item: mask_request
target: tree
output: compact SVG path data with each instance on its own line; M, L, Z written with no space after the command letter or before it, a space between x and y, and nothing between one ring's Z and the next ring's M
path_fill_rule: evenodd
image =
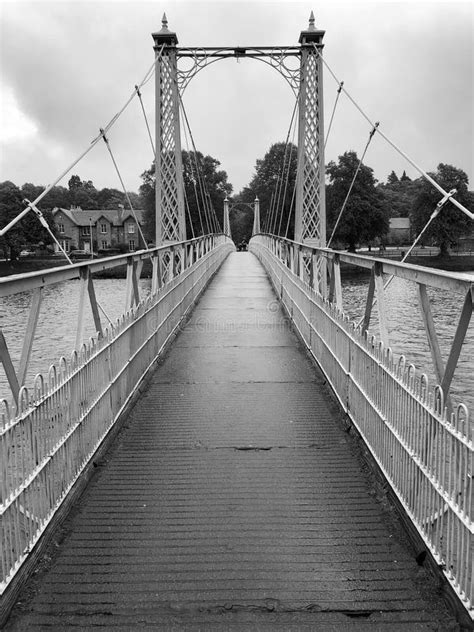
M30 244L39 245L44 245L52 243L53 239L42 225L34 212L31 210L0 239L0 244L9 260L16 260L23 246ZM33 201L39 194L36 189L44 189L27 183L21 189L11 182L7 181L0 184L0 227L4 227L21 212L25 209L24 199L27 193L31 195L27 198ZM54 235L54 224L50 210L46 209L43 214Z
M22 201L23 197L19 188L12 181L5 181L0 184L0 226L3 228L21 212L24 208ZM23 244L23 232L19 221L15 226L10 229L0 240L0 244L4 251L5 256L12 260L16 260Z
M400 179L391 177L394 173L393 170L386 184L378 183L377 188L383 195L387 217L409 217L413 205L414 199L418 192L418 186L417 181L413 181L409 178L405 176Z
M376 187L376 182L371 168L362 164L356 178L351 192L335 233L335 239L345 244L350 251L355 251L356 245L360 243L369 243L377 237L383 239L389 228L388 218L384 208L382 193ZM326 191L327 229L330 236L335 225L359 163L356 151L347 151L340 157L337 165L333 160L328 164L326 171L329 181Z
M425 234L426 238L434 240L440 248L440 256L444 257L449 254L449 246L457 241L461 235L471 229L471 220L457 208L448 201L444 206L436 218L432 221ZM443 195L426 180L421 178L417 180L418 191L413 204L411 215L412 223L417 235L425 226ZM451 165L440 163L436 172L428 174L447 191L455 188L457 192L454 197L469 210L474 211L474 207L471 196L468 190L468 176L464 171Z
M200 152L191 152L183 151L182 155L185 202L186 231L189 238L215 231L215 223L211 215L213 207L222 230L223 226L223 205L225 197L232 193L232 185L227 182L227 173L223 170L219 170L220 162L211 156L205 156ZM149 241L155 241L155 169L153 165L141 175L143 183L140 187L141 206L144 210L144 233Z
M98 192L91 181L82 181L78 175L72 175L68 182L71 204L84 209L99 209L98 198Z
M238 200L252 204L257 196L260 201L260 215L262 231L265 227L271 232L283 235L287 234L290 239L294 237L294 198L293 194L296 180L297 160L297 149L295 145L280 142L272 145L263 159L257 159L253 178L237 197ZM249 234L245 236L246 240L250 237L253 221L253 213L249 208L247 221L242 225L249 225ZM286 231L288 224L288 234Z
M399 182L399 179L395 172L392 170L387 179L387 184L392 184L392 185Z

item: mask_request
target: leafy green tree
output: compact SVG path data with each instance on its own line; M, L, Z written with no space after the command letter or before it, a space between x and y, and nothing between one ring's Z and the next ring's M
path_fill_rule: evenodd
M191 152L183 151L182 155L185 196L185 208L187 237L202 235L214 231L214 223L210 218L209 208L214 208L221 230L223 226L223 205L225 197L232 192L232 186L227 180L227 173L223 170L219 170L220 162L211 156L205 156L200 152ZM155 241L155 174L154 163L152 166L141 175L143 183L140 187L141 206L144 210L144 234L151 241ZM199 183L198 172L202 174L203 186Z
M461 211L448 201L438 215L431 223L425 234L426 239L434 241L440 248L440 256L445 258L449 253L449 246L457 242L459 238L471 228L471 220ZM474 205L468 189L468 176L464 171L451 165L440 163L435 173L429 173L432 178L447 191L455 188L457 192L454 197L467 208L474 212ZM424 228L442 196L427 180L421 178L417 180L418 192L415 198L411 214L412 224L417 234Z
M355 251L357 244L363 243L370 244L376 238L383 239L389 228L389 223L384 204L383 195L376 187L376 181L371 168L362 164L355 180L354 185L335 233L335 240L344 243L350 251ZM348 151L339 157L338 163L331 161L325 170L330 181L326 188L326 202L328 235L331 235L358 166L359 162L356 152Z

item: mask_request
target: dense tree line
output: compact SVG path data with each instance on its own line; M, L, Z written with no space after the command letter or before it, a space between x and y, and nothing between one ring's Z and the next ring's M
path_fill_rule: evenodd
M128 203L125 193L113 188L96 189L91 181L82 181L78 175L72 175L68 183L68 187L56 186L51 189L38 204L38 208L44 216L54 235L55 226L52 216L52 210L57 207L62 208L80 207L85 210L106 209L116 209L120 203L127 209ZM53 243L53 239L41 225L34 212L30 211L9 231L0 240L0 247L11 259L16 259L20 251L25 245L33 244L47 247ZM20 213L26 206L24 199L33 202L46 188L42 186L26 183L19 187L10 181L0 182L0 227L4 227ZM129 192L128 194L134 208L141 208L142 201L137 193Z
M200 151L192 152L182 151L182 155L186 224L186 233L188 238L210 233L223 228L223 213L224 199L232 193L232 186L228 181L227 173L219 168L221 163L210 155L204 156ZM153 163L150 168L141 174L143 182L139 190L145 213L145 220L144 233L149 241L155 242L155 168Z
M385 183L376 182L371 167L361 164L331 243L332 247L353 250L358 246L367 246L386 243L390 217L410 217L414 237L422 230L442 196L425 178L410 179L404 170L400 177L393 171L389 174ZM261 228L289 238L294 238L294 198L292 194L296 177L296 151L292 151L292 156L289 162L291 172L288 179L290 193L283 197L282 212L276 221L272 212L272 192L279 190L278 182L285 163L285 148L283 143L275 143L262 159L256 161L255 173L250 183L235 198L250 203L257 195L261 201ZM348 151L339 157L337 162L331 161L326 167L326 205L327 237L329 241L359 164L359 159L355 151ZM456 244L461 236L472 229L472 222L449 202L424 234L422 243L439 245L442 256L446 254L450 245ZM436 172L429 174L446 190L457 189L456 199L474 213L474 192L468 190L468 176L462 169L440 163ZM253 211L243 206L235 219L231 218L232 231L246 239L250 238L253 222Z
M345 206L330 246L352 250L359 246L379 244L386 242L390 217L410 217L414 236L422 230L442 196L424 178L410 179L404 171L399 177L393 170L384 183L377 182L369 165L361 164L350 195L346 201L346 196L359 164L359 159L355 151L348 151L326 166L326 195L327 239L331 236L341 210ZM297 147L275 142L262 159L257 159L252 180L231 201L231 230L235 243L250 239L253 223L253 204L256 197L260 200L261 230L294 238L294 195L297 165ZM232 194L232 186L218 160L202 153L182 151L187 238L211 232L223 226L223 205L225 197ZM128 208L128 200L123 192L113 188L96 189L92 181L72 175L67 187L55 186L41 201L39 206L53 231L52 208L113 209L121 205ZM472 222L449 202L424 234L423 243L439 245L442 255L472 228ZM0 240L0 246L15 259L24 244L51 244L52 240L31 211ZM2 228L25 208L24 199L34 201L45 188L28 182L19 187L9 181L0 183L0 224ZM155 185L154 164L142 173L139 193L132 192L128 194L134 208L145 210L145 235L151 243L155 237ZM456 198L474 212L474 193L468 189L468 178L465 172L454 166L440 163L435 173L429 174L446 190L457 189Z

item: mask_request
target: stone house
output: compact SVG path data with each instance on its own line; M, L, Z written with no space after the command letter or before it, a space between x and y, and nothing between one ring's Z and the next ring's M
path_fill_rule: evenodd
M94 252L107 250L125 246L128 250L132 251L146 247L140 233L135 216L143 230L143 210L137 210L133 211L122 208L101 210L82 210L79 206L70 209L54 208L52 212L57 232L58 240L66 252L78 249L91 252L91 244Z

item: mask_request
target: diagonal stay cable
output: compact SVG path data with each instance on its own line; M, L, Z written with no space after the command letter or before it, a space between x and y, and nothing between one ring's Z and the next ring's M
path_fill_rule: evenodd
M324 144L324 148L325 150L326 146L328 140L332 125L336 110L336 109L340 95L344 85L344 81L341 81L338 88L336 97L331 116Z
M329 247L332 241L338 226L341 218L346 206L354 185L361 166L371 141L379 124L380 123L376 122L374 127L369 134L369 138L366 145L363 153L359 161L359 163L355 172L350 186L343 203L336 222L332 231L330 238L328 242L327 247Z
M280 216L280 220L278 229L278 233L280 236L281 231L283 216L284 207L287 196L288 187L291 168L291 160L293 151L295 147L294 143L296 132L296 121L293 128L292 142L291 140L290 151L287 173L285 182L285 186L283 198L282 203L282 210ZM291 213L291 205L290 203L289 216ZM296 185L296 179L295 181L295 187Z
M87 148L51 183L46 187L44 191L33 200L33 204L37 205L51 190L55 186L96 146L102 138L102 134L93 139ZM111 128L129 105L136 95L135 89L132 94L121 109L111 119L104 128L106 132ZM2 229L0 229L0 237L6 233L32 209L29 206L21 212ZM146 73L143 79L138 85L141 87L147 83L151 77L155 67L162 54L164 44L157 54L153 63Z
M448 201L457 191L457 190L453 188L438 202L435 209L428 220L425 225L401 260L401 263L405 262L421 238L428 228L431 223L438 215L442 209ZM385 289L389 286L395 277L392 273L382 287ZM357 326L360 326L364 320L364 317L358 321ZM377 297L374 297L372 304L373 307L377 302Z
M402 150L385 134L377 127L377 132L391 147L411 164L418 172L423 177L444 196L449 195L449 193L442 187L425 171L412 159ZM342 90L356 108L371 126L374 127L374 124L370 118L362 109L343 86ZM449 201L465 214L471 219L474 219L474 214L466 208L466 207L453 197L448 197ZM313 44L315 51L320 57L323 63L336 82L340 84L339 80L326 61L318 49L315 44Z
M292 213L291 212L292 207L294 207L295 200L296 194L296 180L293 188L292 199L291 199L289 212L287 222L285 233L285 239L288 238L288 234L290 221Z
M110 143L104 131L106 130L100 129L101 135L106 145L110 155L118 176L131 211L136 223L145 248L147 248L147 243L136 214L131 201L128 191L127 191L119 169L111 148Z
M148 120L144 106L142 98L142 94L138 85L135 85L135 87L136 93L139 99L141 107L143 113L148 134L150 142L152 148L153 156L156 157L156 152Z
M278 228L278 233L280 232L281 228L284 206L284 202L286 198L286 194L291 164L291 156L293 149L291 145L289 154L287 171L286 172L284 196L280 206L281 193L283 188L283 177L281 178L279 183L278 198L276 204L276 209L274 225L274 230L276 230L278 216L278 212L280 212L280 218ZM289 145L289 140L293 126L296 120L295 117L301 96L302 84L301 81L296 96L295 101L285 142L285 149L282 172L284 177L287 152ZM296 130L296 123L293 130L292 143L293 143ZM278 187L278 182L276 186Z
M214 231L219 232L220 230L220 226L214 208L209 204L208 196L207 185L198 160L198 154L194 140L193 134L191 128L185 107L180 94L178 92L179 101L188 130L194 152L194 155L200 191L204 209L207 213L209 229L213 228Z
M196 177L200 192L204 216L207 226L207 232L211 233L211 222L205 200L200 176L200 172L196 147L194 142L194 138L191 129L185 108L181 96L178 91L179 103L182 111L185 124L183 128L186 136L186 126L190 138L193 151L189 152L191 167L192 170L192 161L194 160L196 173ZM199 199L196 187L194 176L193 177L196 199L199 209Z

